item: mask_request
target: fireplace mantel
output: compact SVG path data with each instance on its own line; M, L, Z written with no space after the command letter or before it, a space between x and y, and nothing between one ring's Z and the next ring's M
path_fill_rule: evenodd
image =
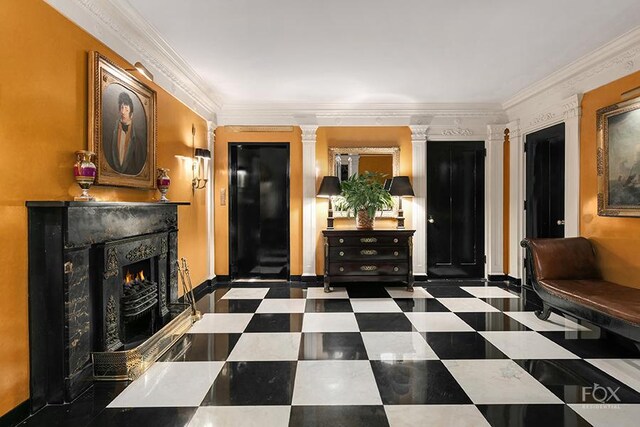
M120 245L124 247L132 241L151 242L158 247L166 244L166 250L157 252L164 270L160 277L167 282L166 302L177 302L178 277L176 266L177 256L178 206L190 205L186 202L152 203L130 202L27 201L29 228L29 302L31 403L33 411L48 403L61 403L70 401L92 384L92 367L91 351L104 351L103 315L104 303L101 290L103 286L101 270L104 266L105 249Z

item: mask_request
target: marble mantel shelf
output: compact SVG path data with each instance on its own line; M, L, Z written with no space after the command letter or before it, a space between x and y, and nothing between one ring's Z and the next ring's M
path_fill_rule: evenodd
M34 208L41 207L47 208L64 207L121 207L126 206L145 207L166 206L175 205L179 206L190 205L190 202L110 202L92 201L88 202L84 201L26 201L26 207Z

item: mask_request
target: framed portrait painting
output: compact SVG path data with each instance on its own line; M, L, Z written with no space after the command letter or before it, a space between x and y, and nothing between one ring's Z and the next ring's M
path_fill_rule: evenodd
M625 216L640 217L640 97L631 100L609 106L597 111L597 138L598 214L604 216Z
M97 176L96 185L122 186L149 189L155 189L156 153L156 92L97 52L89 52L89 148L96 153Z

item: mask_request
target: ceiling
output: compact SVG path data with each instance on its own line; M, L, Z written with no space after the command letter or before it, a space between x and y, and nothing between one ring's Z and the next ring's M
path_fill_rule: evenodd
M502 103L522 90L637 26L640 13L640 2L636 0L617 0L611 3L598 0L540 0L533 2L506 0L399 0L394 2L365 0L206 0L114 0L128 3L201 78L209 91L217 94L225 105L288 103L310 104L339 103Z

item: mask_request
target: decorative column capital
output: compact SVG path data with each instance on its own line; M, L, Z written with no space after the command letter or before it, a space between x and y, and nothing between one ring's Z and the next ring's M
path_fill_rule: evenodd
M302 133L302 140L303 144L306 143L316 142L316 134L318 127L317 125L302 125L300 126Z
M408 127L410 127L412 134L411 139L412 137L412 143L424 142L426 143L427 132L429 128L429 125L411 125Z
M505 131L509 131L506 124L501 124L499 125L487 125L487 139L492 142L497 142L504 141Z
M215 123L211 121L207 121L207 133L208 143L209 147L212 147L215 141L215 131L216 127Z
M562 107L563 113L565 120L575 118L580 118L581 114L581 104L582 94L576 94L564 100Z

